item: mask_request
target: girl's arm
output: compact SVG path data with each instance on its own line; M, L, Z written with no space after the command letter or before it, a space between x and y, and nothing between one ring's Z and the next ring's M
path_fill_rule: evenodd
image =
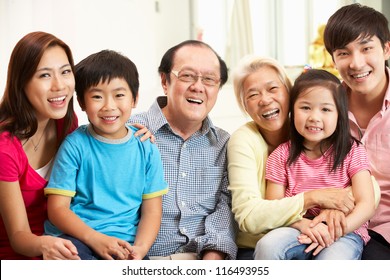
M49 236L37 236L31 232L24 202L18 181L14 182L10 182L0 181L0 213L6 229L11 246L16 253L30 257L36 257L41 256L45 259L79 259L76 248L71 241Z
M70 208L71 197L60 195L50 194L48 197L48 216L50 221L62 232L78 239L91 248L104 259L113 259L113 255L118 259L127 259L129 254L128 252L131 251L131 245L127 242L117 238L108 236L96 231L83 222Z
M350 214L346 217L346 221L347 225L345 234L354 231L371 218L372 218L375 212L375 207L374 190L369 170L363 170L358 172L352 176L352 191L355 198L356 203L354 208Z
M130 259L140 260L144 258L155 240L159 231L161 222L162 212L162 196L152 198L143 200L141 208L141 218L138 227L134 243L131 251L130 252Z
M267 180L267 184L266 188L265 199L270 200L280 199L285 197L285 191L286 187L277 183Z

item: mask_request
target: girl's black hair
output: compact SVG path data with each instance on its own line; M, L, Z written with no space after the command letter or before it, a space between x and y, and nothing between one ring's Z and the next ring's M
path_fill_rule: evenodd
M351 135L350 130L348 114L348 102L346 90L338 78L329 72L324 70L312 69L300 75L296 80L290 94L290 107L291 113L290 132L291 148L288 163L290 165L295 162L301 153L306 149L303 144L304 139L302 135L299 134L295 126L294 121L295 112L294 105L299 96L310 88L317 87L327 88L332 93L338 114L337 124L335 132L329 137L322 140L320 144L322 153L323 152L322 147L332 147L330 160L334 161L330 171L335 171L339 165L340 166L351 149L354 141L361 143Z

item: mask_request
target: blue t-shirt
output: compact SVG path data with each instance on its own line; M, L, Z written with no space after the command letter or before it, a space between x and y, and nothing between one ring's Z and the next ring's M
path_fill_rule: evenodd
M56 194L72 197L70 208L82 220L89 226L98 232L125 240L132 243L135 238L140 217L140 209L143 199L153 198L167 193L168 187L164 179L163 169L160 154L156 146L149 141L142 142L133 135L137 128L129 127L127 136L121 139L108 139L96 134L91 125L83 125L65 139L58 152L49 182L45 190L45 195ZM63 234L48 219L45 223L45 233L57 236Z

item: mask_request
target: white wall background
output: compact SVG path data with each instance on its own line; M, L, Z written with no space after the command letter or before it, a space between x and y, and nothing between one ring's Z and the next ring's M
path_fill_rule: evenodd
M9 58L13 48L19 39L29 32L39 30L51 33L62 39L71 47L76 63L91 53L106 49L116 50L129 57L137 65L140 76L140 96L138 106L134 112L147 110L156 97L162 93L157 72L157 68L164 52L173 45L187 39L196 38L199 27L203 29L204 41L210 44L223 58L225 50L232 0L0 0L0 98L3 94ZM290 30L299 22L296 18L304 19L308 8L317 6L324 2L329 8L328 15L339 5L357 1L343 0L261 0L251 0L253 6L251 11L254 33L262 35L255 38L255 53L273 56L284 64L305 64L293 60L299 57L304 60L305 53L299 43L305 46L312 39L309 34L315 34L315 28L300 29L304 34L304 38L298 40L289 36L298 34ZM228 131L232 132L246 121L236 104L231 85L225 85L211 114L214 123ZM322 17L328 17L323 8L319 8L318 16L309 10L311 24L318 24ZM381 10L381 0L366 0L359 2ZM282 8L278 15L263 10L273 5L274 1ZM277 35L271 32L277 33L274 16L284 19L277 23L287 30ZM81 125L87 122L85 115L75 103ZM293 50L294 46L299 49L301 54ZM269 45L273 39L278 45ZM292 7L298 10L291 12ZM294 21L294 26L288 23Z
M39 30L51 33L62 39L71 47L76 63L91 53L106 49L112 49L118 51L127 56L136 64L140 75L140 96L138 106L133 112L143 111L147 109L158 95L162 94L157 70L161 57L166 50L175 44L191 38L191 29L190 0L78 0L0 0L0 98L3 94L9 58L13 48L19 39L29 32ZM243 123L231 91L221 92L221 97L213 112L214 122L227 130L231 131ZM85 115L75 103L80 123L87 123ZM238 120L232 116L223 117L228 112L233 115L238 115ZM226 110L226 105L232 109ZM230 124L236 120L236 125Z

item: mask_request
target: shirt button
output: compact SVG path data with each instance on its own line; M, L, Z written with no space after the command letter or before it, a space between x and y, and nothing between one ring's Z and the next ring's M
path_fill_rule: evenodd
M183 234L186 234L187 231L186 228L183 227L181 230L182 235Z
M184 172L182 172L181 175L183 178L186 177L186 173Z
M185 142L183 145L183 148L186 148L187 146L187 144Z
M182 207L185 207L186 205L186 204L183 200L181 203Z

